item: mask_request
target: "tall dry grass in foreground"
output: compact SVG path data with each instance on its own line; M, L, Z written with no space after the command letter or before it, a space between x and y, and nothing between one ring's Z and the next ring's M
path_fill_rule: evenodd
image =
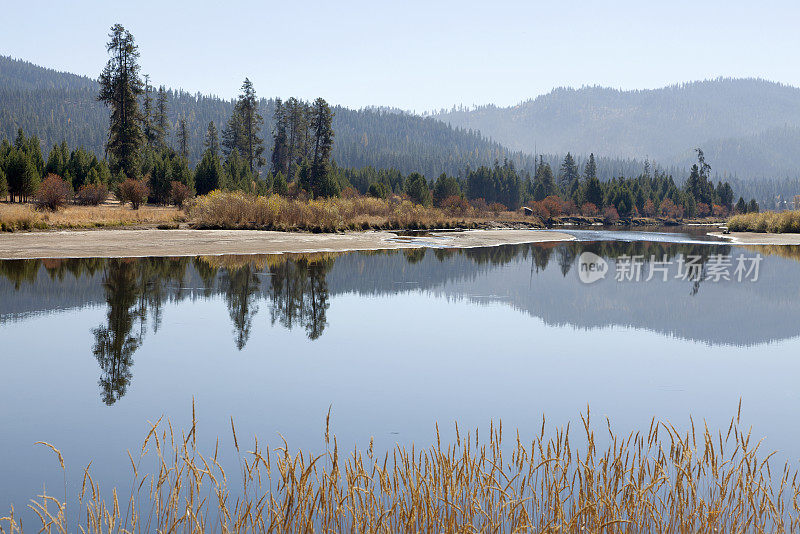
M736 215L729 219L727 225L730 231L743 232L776 233L800 233L800 211L793 211L775 212L767 211L769 212L741 214Z
M206 457L196 449L196 422L187 434L176 435L170 424L155 424L145 439L139 455L155 450L160 467L153 473L141 472L141 460L130 459L133 470L132 497L122 497L115 489L111 502L103 501L99 485L86 470L79 500L82 518L79 526L67 524L65 501L44 494L30 506L40 516L42 532L129 532L556 532L781 532L798 530L798 485L788 466L774 472L749 433L740 429L738 414L727 429L714 433L706 428L682 432L669 423L652 421L649 428L619 437L606 420L608 436L596 437L588 412L582 416L584 447L574 446L569 427L546 434L544 419L541 431L531 439L517 432L507 436L501 426L491 426L487 434L455 432L455 443L445 445L439 440L429 448L401 447L382 457L373 454L372 442L367 450L343 455L326 427L326 454L319 456L291 452L286 442L274 449L264 448L256 440L250 452L242 450L231 419L234 446L240 457L240 475L226 474L218 460L218 449ZM0 521L2 532L20 532L14 511ZM596 446L602 438L611 443L606 449Z
M190 221L199 228L249 228L279 230L289 230L293 229L328 232L333 231L376 228L391 229L418 229L460 227L472 227L479 221L486 221L501 214L471 207L455 210L447 210L422 206L396 196L387 200L363 196L307 200L286 198L277 195L267 196L257 196L239 192L229 192L217 190L196 199L189 208ZM523 215L512 212L502 212L503 220L524 220Z
M187 215L176 208L161 206L146 206L136 211L118 204L108 204L97 206L85 206L69 205L55 212L39 211L31 204L13 204L0 202L0 230L7 231L42 229L69 229L138 226L153 226L161 224L175 224L185 220Z

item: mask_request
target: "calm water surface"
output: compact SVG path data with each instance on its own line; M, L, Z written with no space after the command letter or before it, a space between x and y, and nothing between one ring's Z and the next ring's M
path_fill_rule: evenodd
M50 492L64 486L54 456L35 441L48 441L60 447L67 462L70 489L78 483L83 467L92 461L92 473L106 487L127 485L131 475L126 449L137 450L152 421L164 415L180 428L190 427L192 399L198 412L200 447L230 446L230 415L235 418L240 442L254 435L276 446L282 434L294 449L322 451L325 415L331 405L333 430L343 448L368 444L372 436L379 451L400 443L427 446L435 441L434 423L452 431L452 422L485 429L492 419L531 435L539 432L543 412L552 426L575 422L588 403L599 417L609 416L619 432L648 426L652 415L684 424L690 413L713 428L726 427L741 397L744 417L769 450L778 449L784 458L800 459L800 435L796 423L800 406L800 250L791 247L739 248L684 234L596 233L578 230L579 242L460 250L426 249L332 255L9 261L0 262L0 513L14 503L19 509L46 484ZM699 255L705 270L715 254L762 258L757 281L695 281L676 278L617 282L614 277L618 256L662 256ZM577 258L588 250L608 260L612 274L589 286L579 281Z

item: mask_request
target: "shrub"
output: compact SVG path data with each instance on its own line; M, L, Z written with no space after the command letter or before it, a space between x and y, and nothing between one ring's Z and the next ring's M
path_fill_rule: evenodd
M711 209L708 204L704 203L698 203L697 206L696 212L698 217L707 217L712 214L711 213Z
M190 188L182 182L173 181L171 182L170 197L170 202L179 208L182 208L187 200L193 196Z
M440 203L440 207L449 214L462 216L468 214L471 208L468 201L462 195L453 195L443 199Z
M569 215L573 215L579 213L579 210L576 204L573 200L570 199L562 202L562 208L564 213Z
M712 207L712 212L713 216L718 217L722 217L727 215L728 214L728 210L726 207L714 204Z
M81 205L89 205L96 206L101 204L107 200L109 193L108 188L102 184L89 183L81 186L75 197L76 202Z
M489 207L485 200L482 198L477 198L470 201L470 205L479 212L483 212L488 211Z
M549 213L551 218L558 217L563 213L563 206L560 198L554 195L550 195L543 200L541 202Z
M619 220L619 215L616 209L612 206L607 206L603 211L603 218L606 223L613 223Z
M747 231L765 233L763 232L778 233L800 233L800 211L786 211L778 213L772 212L739 214L732 217L727 224L729 230L739 232Z
M662 202L659 208L659 212L661 216L665 217L676 218L681 218L683 215L683 208L678 206L669 198L665 198Z
M384 199L388 198L391 194L391 190L388 185L382 182L374 182L369 185L367 192L369 196L377 198Z
M142 180L137 180L128 178L119 185L119 200L123 203L130 202L132 209L136 210L147 200L149 193L149 188L146 182Z
M38 207L56 211L70 201L72 196L72 191L70 185L60 177L54 174L49 174L41 184L35 196L35 200Z
M590 202L586 202L581 208L581 214L588 217L596 216L599 214L599 210L596 205Z
M501 213L499 212L507 211L507 207L501 203L497 202L493 202L488 207L490 211L496 214Z
M644 204L642 212L645 216L650 217L654 216L656 213L656 207L654 203L650 198Z

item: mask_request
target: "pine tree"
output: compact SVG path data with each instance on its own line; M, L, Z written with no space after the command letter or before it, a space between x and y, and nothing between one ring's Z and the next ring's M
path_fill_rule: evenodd
M158 90L157 94L156 103L155 117L153 125L154 131L154 148L164 149L167 145L166 140L168 137L170 126L168 115L168 93L165 87L161 85Z
M105 151L113 156L113 170L122 170L127 176L135 176L138 172L139 151L143 140L141 125L142 116L139 108L138 97L143 91L142 81L139 76L139 51L132 35L118 23L111 28L110 40L107 44L107 50L112 56L100 76L100 91L97 99L111 108L108 139Z
M287 121L286 110L283 105L281 99L276 99L274 115L273 148L271 161L273 174L284 173L288 172L288 162L289 164L287 133Z
M332 126L333 113L326 101L318 97L313 104L311 118L311 125L313 132L313 156L311 160L311 175L312 191L315 195L332 196L338 193L338 187L331 183L330 171L330 156L333 146L333 138L334 134Z
M156 116L153 104L153 95L152 97L153 88L149 83L149 75L145 74L144 79L143 118L143 132L145 141L149 147L155 147L158 139L157 128L154 123Z
M224 172L218 156L209 149L204 153L202 160L196 165L194 180L195 187L198 195L204 195L214 190L221 188L224 178Z
M587 161L585 165L584 172L584 179L588 181L589 179L593 178L597 178L597 168L595 158L593 153L590 153L589 159Z
M579 177L579 172L573 156L568 151L562 163L559 176L559 185L562 190L566 191Z
M182 158L188 160L189 140L189 134L188 130L185 116L182 115L179 121L177 130L178 140L179 152Z
M220 146L218 134L217 129L213 121L208 124L204 145L206 150L210 151L213 156L217 157L219 156Z
M258 110L258 100L252 84L246 77L241 88L241 92L237 106L240 111L241 124L243 137L240 150L248 163L251 173L255 171L266 163L263 154L264 149L263 138L259 136L260 130L263 119Z
M222 151L227 161L234 150L241 151L238 149L242 146L243 140L243 132L241 116L238 104L234 108L231 116L222 132L222 142L221 140Z

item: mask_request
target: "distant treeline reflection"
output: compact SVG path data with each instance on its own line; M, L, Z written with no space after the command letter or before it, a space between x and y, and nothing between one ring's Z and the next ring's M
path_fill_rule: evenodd
M233 326L234 344L239 351L246 347L260 302L269 302L270 322L290 329L301 326L310 340L319 339L326 327L331 292L328 286L328 276L340 254L318 254L117 259L14 260L0 261L0 275L10 281L16 291L28 284L35 284L43 269L51 280L60 282L70 278L87 281L87 288L97 283L94 279L100 277L107 312L105 322L93 329L93 353L101 369L100 385L103 402L110 405L123 397L132 378L133 354L143 344L148 327L157 333L161 325L164 303L221 296L224 300ZM385 294L398 292L397 279L407 266L421 263L429 254L435 258L430 270L416 273L417 285L408 288L433 287L449 281L469 279L484 270L518 260L530 262L531 275L555 266L566 278L582 251L591 251L608 259L625 255L673 259L679 254L700 256L704 265L712 254L730 254L731 246L609 241L507 246L467 249L413 249L354 253L350 255L357 263L375 256L392 256L392 262L367 266L366 262L338 273L337 293L350 291L365 294ZM752 247L758 252L800 259L800 249L793 247ZM450 262L446 268L440 264L454 257L466 258L472 269ZM697 295L703 282L687 282L689 295ZM363 272L371 268L379 273ZM8 318L0 314L0 322Z

